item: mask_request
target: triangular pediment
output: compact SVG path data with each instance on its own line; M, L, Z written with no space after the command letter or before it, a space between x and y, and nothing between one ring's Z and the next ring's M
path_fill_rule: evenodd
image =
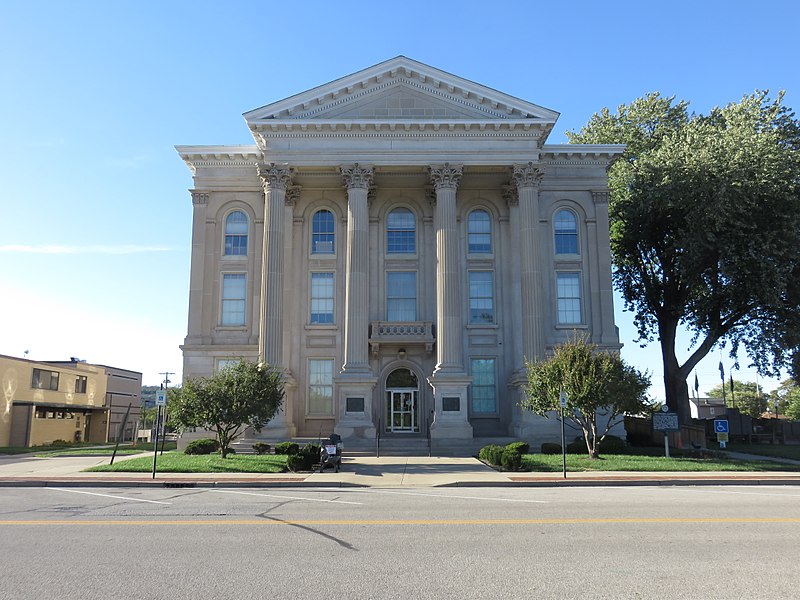
M348 122L371 121L480 121L529 121L550 128L558 117L558 113L423 64L403 56L400 56L305 92L246 113L245 118L251 127L278 121L335 121Z

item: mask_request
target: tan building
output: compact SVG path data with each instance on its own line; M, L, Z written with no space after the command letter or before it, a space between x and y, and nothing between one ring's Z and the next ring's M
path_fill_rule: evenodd
M27 447L49 443L55 440L105 442L107 438L108 424L108 410L106 406L107 374L103 367L78 362L74 364L59 364L40 362L0 355L0 376L2 380L3 398L0 407L0 446Z
M283 369L286 385L285 409L264 434L270 437L337 433L344 437L407 436L459 439L512 435L536 442L558 437L558 423L519 411L518 402L525 385L524 359L541 358L576 329L606 350L620 348L613 314L606 167L622 153L621 145L548 145L547 139L559 115L555 112L401 56L244 114L255 144L244 146L178 146L178 151L195 178L191 196L194 207L188 331L184 346L184 377L209 375L232 359L260 359Z

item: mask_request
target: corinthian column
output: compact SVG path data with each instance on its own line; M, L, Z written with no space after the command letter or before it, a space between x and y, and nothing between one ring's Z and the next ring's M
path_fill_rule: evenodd
M348 197L347 246L345 283L346 287L346 311L343 373L357 372L362 373L369 372L368 355L368 327L369 321L368 298L369 217L368 210L368 192L373 180L373 168L368 166L362 167L357 163L352 166L340 167Z
M285 165L259 163L257 166L258 174L263 183L265 198L264 229L260 315L259 348L259 360L279 368L283 367L282 347L283 343L283 270L285 206L286 191L291 179L291 169Z
M431 436L439 438L460 438L472 436L472 428L468 421L467 391L471 378L464 372L463 357L463 317L461 307L461 285L459 253L459 240L456 216L456 191L462 177L462 167L446 164L430 166L430 173L436 196L434 224L436 231L436 259L437 329L436 334L437 364L432 375L428 380L434 391L434 421L431 427Z
M543 328L543 312L541 304L541 278L538 248L540 241L537 237L539 186L544 174L539 166L530 162L525 165L517 165L513 167L512 178L517 187L519 208L520 248L522 319L522 347L524 358L531 360L542 358L544 353Z

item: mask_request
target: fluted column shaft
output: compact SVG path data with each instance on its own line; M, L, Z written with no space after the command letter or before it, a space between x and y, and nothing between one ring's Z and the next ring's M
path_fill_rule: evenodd
M258 164L258 173L262 180L265 194L264 235L262 269L262 282L260 312L259 360L277 367L282 367L283 315L283 272L285 205L286 191L291 179L291 173L288 166L271 164Z
M348 196L347 245L345 281L345 295L346 311L343 373L354 372L369 372L368 353L368 333L369 319L368 300L369 232L368 191L373 179L373 169L369 167L361 167L357 163L351 167L342 167L341 169Z
M522 308L522 346L524 357L529 360L541 359L544 355L543 319L543 309L541 305L541 284L540 261L538 249L540 242L537 233L538 219L539 185L544 174L540 168L532 162L525 165L514 165L512 176L518 191L521 262L521 271L520 275Z
M463 373L463 322L461 306L461 271L459 257L459 240L456 215L456 191L462 175L462 166L443 165L431 167L431 177L436 193L435 226L436 230L436 251L437 265L436 276L437 320L437 364L433 373L445 372Z

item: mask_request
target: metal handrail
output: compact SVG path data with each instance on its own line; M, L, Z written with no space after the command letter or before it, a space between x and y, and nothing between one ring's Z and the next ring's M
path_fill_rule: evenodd
M427 417L426 420L427 439L428 445L428 452L429 452L428 456L431 457L432 455L432 447L431 428L430 417Z
M376 458L380 458L380 449L381 427L381 420L379 417L378 422L378 426L376 430Z

